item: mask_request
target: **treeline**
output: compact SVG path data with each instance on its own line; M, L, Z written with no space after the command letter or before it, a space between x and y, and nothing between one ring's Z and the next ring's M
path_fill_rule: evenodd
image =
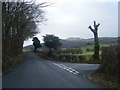
M2 2L2 47L3 61L4 63L10 60L4 61L7 59L4 57L8 56L6 57L12 56L16 56L22 53L23 43L24 40L28 39L28 38L33 36L38 33L38 30L36 28L38 23L40 23L44 21L45 21L44 15L44 11L41 9L43 6L44 8L46 3L37 4L33 3L21 2ZM4 67L4 64L3 65Z

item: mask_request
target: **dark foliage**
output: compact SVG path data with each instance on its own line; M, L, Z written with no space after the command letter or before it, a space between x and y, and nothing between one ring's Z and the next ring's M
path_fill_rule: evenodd
M60 46L61 46L60 40L59 37L52 35L47 34L46 36L42 36L44 37L43 42L44 40L44 45L49 48L49 53L47 54L51 56L52 54L53 53L51 49L54 48L52 49L56 49Z
M101 65L99 69L98 68L98 72L103 73L105 75L105 79L108 80L110 80L112 82L118 83L119 79L118 76L119 78L119 61L120 57L119 59L120 55L120 52L119 54L120 49L120 45L118 46L119 45L115 45L113 46L108 47L104 47L102 48L101 61Z
M40 43L39 39L36 37L34 37L32 41L33 41L34 49L36 52L36 49L42 47L42 45Z
M42 9L40 8L42 4L41 5L37 5L33 3L31 4L23 2L22 3L18 2L3 2L2 5L2 34L3 50L3 54L8 54L6 53L10 54L9 53L17 54L22 52L23 42L25 40L30 37L34 36L34 35L39 32L36 29L37 22L43 22L45 20L44 17L44 13Z
M45 3L38 4L23 2L2 2L2 48L3 60L3 65L5 65L4 63L9 63L7 64L11 63L9 59L6 60L6 56L11 58L11 56L13 57L17 56L22 53L23 45L23 41L29 38L30 37L31 37L38 33L38 30L36 28L38 23L40 23L44 21L45 21L44 15L44 11L41 9L44 4L45 6Z

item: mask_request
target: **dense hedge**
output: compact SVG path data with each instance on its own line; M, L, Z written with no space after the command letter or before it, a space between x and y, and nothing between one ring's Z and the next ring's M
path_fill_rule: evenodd
M102 48L101 61L101 65L99 69L98 70L99 72L104 74L107 81L108 80L109 80L113 82L118 82L119 70L118 72L119 68L118 70L119 63L118 65L119 61L118 62L120 54L118 51L120 51L120 44L119 46L117 45L113 45L115 46L104 47Z
M68 62L82 62L86 59L85 58L84 56L77 56L73 54L82 54L82 49L80 48L64 48L66 49L62 49L58 51L56 56L58 60Z
M66 53L66 55L71 54L82 54L83 52L81 48L66 48L68 49L63 49L59 50L59 52L57 53L65 55Z
M68 55L59 55L58 58L58 60L70 62L78 62L81 63L86 61L84 60L86 60L84 56L80 56Z

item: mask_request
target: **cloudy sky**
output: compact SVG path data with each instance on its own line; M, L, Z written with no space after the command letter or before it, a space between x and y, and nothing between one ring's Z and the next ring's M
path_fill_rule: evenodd
M98 23L100 23L99 30L99 37L117 37L118 35L118 0L89 0L89 3L88 0L51 0L43 0L49 3L52 3L52 5L48 7L44 8L44 9L46 13L46 17L48 20L43 25L38 27L41 32L40 34L36 35L40 40L42 43L42 36L46 34L53 34L63 39L70 37L88 38L93 38L93 34L88 28L89 24L93 26L93 21L95 21ZM32 42L30 38L29 40L28 40L24 42L24 46L32 44ZM40 3L41 0L38 0L37 3Z

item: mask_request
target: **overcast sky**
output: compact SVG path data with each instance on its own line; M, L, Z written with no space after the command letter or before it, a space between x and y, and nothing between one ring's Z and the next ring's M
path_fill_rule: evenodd
M118 35L118 4L117 0L89 0L89 3L88 0L51 0L46 0L48 3L54 3L50 6L45 8L44 9L46 13L46 19L47 17L48 21L46 21L44 25L38 27L41 32L40 34L36 35L40 40L42 43L42 36L46 34L53 34L63 39L70 37L88 38L93 38L93 34L88 28L89 24L93 26L93 21L95 21L98 23L100 23L99 30L99 37L117 37ZM32 44L32 42L30 38L29 40L28 40L24 42L24 46ZM38 0L37 3L41 1L41 0ZM45 0L43 0L44 2Z

